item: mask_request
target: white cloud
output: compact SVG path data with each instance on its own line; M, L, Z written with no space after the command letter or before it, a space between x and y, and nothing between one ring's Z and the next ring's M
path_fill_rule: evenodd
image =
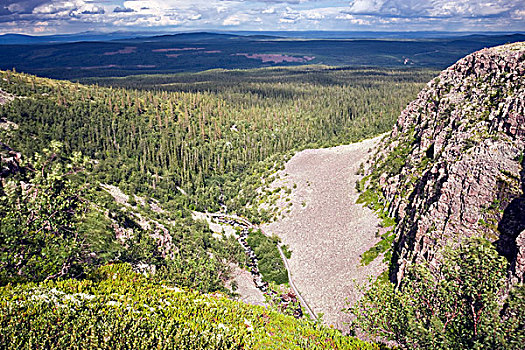
M320 8L305 10L300 11L301 14L305 17L310 19L317 18L335 18L343 12L347 10L347 8L345 7L323 7L325 8Z
M63 1L61 2L56 2L42 5L37 7L33 9L33 14L55 14L69 12L77 9L81 6L84 5L84 1L73 1L75 2L67 1Z
M412 0L352 0L349 5L348 13L355 14L367 14L380 16L407 17L451 17L455 16L466 17L481 17L502 14L520 5L520 0L495 0L491 1L481 0Z
M61 1L50 3L35 7L32 12L32 14L46 16L52 19L58 19L62 18L66 19L69 17L81 17L87 15L101 15L106 12L103 6L80 0L74 1Z
M295 10L290 7L286 7L282 13L281 14L280 19L280 23L294 23L299 20L301 17L301 13Z
M361 25L369 25L372 23L368 20L366 20L350 14L346 14L342 13L335 18L337 19L344 20L352 24Z
M124 2L122 6L133 10L133 12L120 13L112 13L116 24L120 26L145 26L149 27L162 26L177 26L186 25L190 26L192 22L201 23L205 17L216 11L217 0L206 1L202 0L196 0L192 1L186 0L171 0L167 1L149 0L133 0Z
M80 31L92 29L95 22L100 30L116 30L120 27L175 27L183 29L218 29L235 26L240 29L285 30L309 30L313 29L334 30L357 30L361 29L388 30L516 30L525 31L525 0L306 0L19 0L0 0L6 4L5 11L0 13L0 32L9 32L18 27L23 31L45 30L49 32L54 31ZM47 26L35 24L38 22L48 22Z
M217 14L218 13L224 13L224 12L228 11L228 7L224 5L220 5L216 7Z
M264 14L274 14L276 12L274 7L270 7L270 8L265 9L261 12Z
M223 20L222 24L225 26L237 26L243 23L249 22L251 19L250 15L244 14L235 14L230 16L229 16Z
M104 7L100 6L94 4L88 3L83 5L77 9L71 12L72 15L80 16L81 15L95 15L104 14L105 12Z
M7 6L7 9L12 12L19 12L24 10L24 9L20 4L14 3Z
M525 9L521 9L523 10L515 10L512 14L512 18L516 20L525 20Z
M380 11L382 7L386 1L384 0L354 0L354 1L350 3L350 7L349 12L360 13L371 13Z

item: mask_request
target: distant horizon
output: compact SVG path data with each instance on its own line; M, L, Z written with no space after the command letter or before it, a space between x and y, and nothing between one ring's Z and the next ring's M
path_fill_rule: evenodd
M300 31L296 30L280 31L251 31L199 30L177 31L125 31L119 30L110 32L96 31L86 31L74 33L54 34L43 34L39 35L20 33L8 33L0 34L0 45L16 45L61 43L92 42L104 41L109 42L116 42L124 40L142 39L195 34L216 35L219 41L222 36L251 37L267 37L267 40L305 40L309 41L322 40L346 40L350 41L369 40L390 41L394 40L427 41L474 37L478 36L495 37L499 36L508 37L519 35L525 35L525 32L515 31L371 31L357 30L353 31L309 30Z
M134 30L118 30L103 31L89 30L75 32L59 33L38 33L4 32L0 32L0 36L12 35L36 37L68 36L77 35L93 35L116 34L139 34L162 35L170 35L200 33L221 34L235 34L239 35L243 33L342 33L351 33L390 34L401 34L405 33L418 34L480 34L510 35L515 34L525 34L525 30L509 30L505 31L499 30L488 31L474 30L458 30L454 31L434 30L236 30L214 29L199 29L177 30L150 30L146 29Z

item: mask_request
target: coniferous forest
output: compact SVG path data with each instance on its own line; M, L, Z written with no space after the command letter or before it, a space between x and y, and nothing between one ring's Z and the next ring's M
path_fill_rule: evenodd
M22 97L2 106L0 111L2 118L19 125L18 129L10 131L5 139L12 148L31 155L54 140L62 142L66 153L79 151L97 163L93 168L93 174L99 182L117 185L127 193L144 194L162 202L175 215L182 216L183 209L218 210L221 203L225 203L231 211L257 218L256 213L243 213L254 197L254 189L260 186L259 178L279 164L282 156L305 147L324 147L353 142L388 131L402 108L413 98L433 73L426 71L333 70L322 67L245 71L221 71L178 76L143 76L118 80L101 81L121 88L60 82L7 72L3 73L0 88L14 95Z
M224 287L234 263L245 267L247 258L234 237L215 238L205 222L192 220L192 210L213 212L222 210L248 218L255 223L269 221L278 213L257 208L262 196L271 194L263 186L296 150L345 144L388 132L402 109L436 72L421 70L338 69L322 66L229 71L216 70L193 74L147 76L85 80L83 84L42 78L10 71L1 72L0 87L7 100L0 107L3 185L0 189L0 239L2 300L0 320L3 346L14 341L22 348L33 348L44 330L52 323L64 321L64 330L55 327L44 340L47 348L60 348L82 337L102 348L175 348L281 348L300 343L307 347L379 348L308 321L297 325L275 311L242 308L219 296L205 298L219 307L204 307L202 317L192 318L194 303L202 302L197 293L233 293ZM58 313L44 307L51 301L67 306ZM264 325L275 330L269 334L248 334ZM141 340L127 336L136 331L148 334ZM208 329L202 324L219 321L219 329ZM179 304L179 309L168 307L159 314L162 304ZM163 332L171 332L173 341L165 343ZM140 291L148 290L153 299L144 300ZM172 291L181 289L193 291L182 296ZM245 325L237 330L239 311ZM124 200L116 201L113 195L116 190ZM66 328L70 338L58 337ZM136 320L147 316L147 325ZM206 332L215 332L212 338L206 337ZM96 329L83 327L94 323Z

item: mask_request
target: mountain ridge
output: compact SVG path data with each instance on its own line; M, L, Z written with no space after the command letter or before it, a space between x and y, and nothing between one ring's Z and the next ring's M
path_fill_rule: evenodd
M367 175L368 191L375 191L387 212L397 220L390 276L392 281L399 283L407 266L425 260L434 261L438 250L450 242L460 242L463 238L480 235L493 242L501 255L505 256L509 262L509 284L523 283L525 278L525 163L523 159L525 148L525 96L524 83L525 61L525 44L521 42L481 50L467 56L445 70L428 84L401 114L390 136L384 140Z
M19 44L13 42L8 45L0 36L0 69L12 69L41 76L72 80L93 77L108 77L205 71L211 69L244 69L281 66L294 66L308 64L322 64L336 67L417 68L443 69L465 55L485 47L525 40L524 34L468 37L457 36L434 38L326 38L276 37L246 36L224 33L210 33L202 32L146 37L138 36L117 38L100 35L71 42L43 42ZM37 40L49 40L44 37Z

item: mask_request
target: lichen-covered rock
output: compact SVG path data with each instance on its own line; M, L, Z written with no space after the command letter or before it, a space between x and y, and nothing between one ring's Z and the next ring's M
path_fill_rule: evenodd
M0 105L10 101L13 100L14 97L10 94L9 94L4 91L0 89Z
M11 175L21 172L23 168L20 164L21 162L21 153L15 151L5 144L0 141L0 189L4 179Z
M424 258L433 260L437 251L449 241L457 241L465 236L482 235L497 243L498 251L511 262L509 277L510 283L525 282L525 95L525 43L515 43L481 50L462 59L435 78L401 114L390 136L383 141L369 174L369 188L375 188L390 214L398 219L391 278L398 281L402 278L406 264L416 262Z

